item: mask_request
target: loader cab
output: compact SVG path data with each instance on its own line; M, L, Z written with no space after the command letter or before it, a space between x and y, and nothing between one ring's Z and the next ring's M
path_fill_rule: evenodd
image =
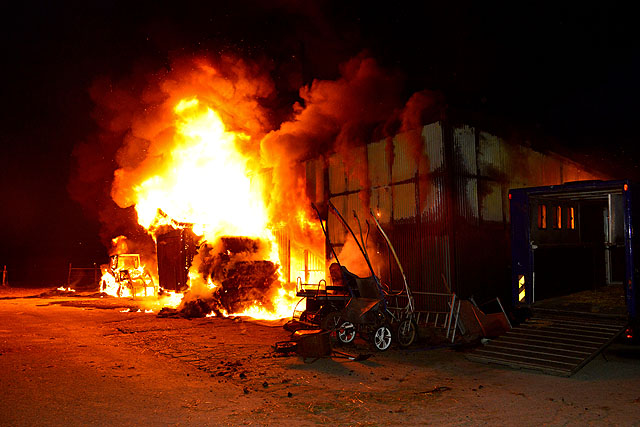
M118 255L114 255L110 257L110 266L112 270L134 270L140 268L140 261L139 254L120 254Z

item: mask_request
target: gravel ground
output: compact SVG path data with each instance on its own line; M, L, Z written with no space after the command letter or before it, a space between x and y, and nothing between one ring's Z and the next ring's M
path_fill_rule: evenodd
M374 353L370 359L358 362L340 358L325 358L314 361L273 353L273 344L290 338L279 322L255 322L244 319L214 318L197 319L159 318L153 313L122 311L124 307L152 308L138 301L88 297L63 297L50 293L47 297L25 298L43 291L1 290L0 295L0 419L2 425L304 425L410 425L433 424L462 425L640 425L640 349L616 343L571 378L552 377L533 371L521 371L474 363L465 358L466 350L431 348L424 342L408 350L392 349L384 353L373 352L364 341L340 350L352 353Z

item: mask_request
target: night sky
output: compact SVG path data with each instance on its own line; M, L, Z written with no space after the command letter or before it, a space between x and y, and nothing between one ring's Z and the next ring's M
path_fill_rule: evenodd
M507 123L532 134L545 136L539 148L555 150L604 165L621 177L638 178L640 153L636 146L640 67L639 30L636 11L611 3L559 5L536 2L442 2L400 6L392 3L331 1L309 2L284 1L178 2L169 6L153 2L109 2L59 3L53 2L3 6L1 31L3 43L0 184L1 196L0 267L7 263L13 282L62 283L69 262L85 266L106 261L106 250L99 238L99 223L93 214L69 197L67 189L74 146L96 132L88 88L101 75L119 79L140 68L151 69L165 68L176 55L207 53L213 55L227 52L268 65L279 96L271 104L276 122L289 116L300 87L317 79L336 79L339 75L338 65L365 51L384 67L403 76L405 97L425 88L441 93L450 108Z

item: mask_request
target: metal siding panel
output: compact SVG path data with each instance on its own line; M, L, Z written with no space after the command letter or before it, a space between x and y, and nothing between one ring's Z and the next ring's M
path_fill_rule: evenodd
M281 267L282 279L286 282L291 282L292 278L291 269L291 255L290 234L287 227L280 227L272 230L278 246L278 255Z
M392 204L391 187L386 187L377 188L372 190L371 195L370 205L372 209L379 214L378 220L383 224L388 224L391 220Z
M422 207L422 218L431 222L438 222L446 220L445 213L445 188L444 177L438 176L434 176L429 179L420 181L420 193L425 195L424 200L426 201L425 206Z
M312 159L304 162L305 172L305 178L306 194L310 201L315 202L317 201L317 185L316 181L317 177L316 171L317 167L318 159Z
M425 292L434 292L443 293L448 291L442 279L443 274L450 284L449 239L447 235L429 235L425 227L423 227L421 242L423 257L423 262L422 266L424 279L423 284L418 290Z
M345 171L347 179L347 191L357 191L368 185L367 149L367 146L351 148L346 158L348 159L345 163Z
M539 185L544 185L544 180L543 165L545 160L544 155L528 148L527 147L526 151L529 169L529 178L527 184L528 186Z
M342 157L338 152L329 158L329 188L331 194L337 194L342 193L346 191L346 183L344 165Z
M397 135L394 139L394 160L392 168L392 182L401 182L415 177L417 170L417 161L413 157L410 143L410 139L406 133L402 135Z
M504 159L504 169L508 182L509 188L518 188L527 186L529 181L529 166L527 158L527 153L524 147L503 142L502 146Z
M330 242L334 244L343 244L345 241L346 231L336 215L330 212L327 219L327 225ZM342 196L332 197L331 201L340 213L344 215L347 205L347 196Z
M488 181L482 181L481 186L483 187L481 193L483 198L480 200L481 212L481 217L484 221L503 222L503 204L505 197L503 197L502 188L499 182Z
M477 178L472 178L458 177L456 192L456 198L458 210L458 215L468 220L473 222L477 221L478 215Z
M325 201L326 194L325 193L326 186L325 181L326 180L325 175L325 163L323 159L318 159L316 162L316 179L315 177L316 188L315 192L316 196L316 203L320 204Z
M386 230L407 277L407 280L411 290L417 291L421 289L423 281L421 275L422 268L421 245L420 247L421 237L419 231L419 225L414 222L395 224L387 230ZM387 254L388 264L391 268L385 275L383 281L389 284L393 290L399 290L403 289L403 283L401 274L396 264L389 255L388 250L384 250L383 254Z
M440 170L444 167L444 150L442 128L440 123L434 123L424 126L422 133L424 144L424 153L427 157L429 161L429 172L432 172Z
M400 220L412 218L416 216L416 202L415 183L406 183L392 186L393 202L393 218L396 220Z
M486 177L497 179L501 178L504 174L503 157L500 138L497 137L486 132L480 132L478 142L478 162L479 174Z
M578 171L575 165L571 163L565 163L562 168L562 176L563 182L576 181L578 180Z
M389 167L389 161L387 157L387 141L383 140L375 143L369 144L367 147L369 178L371 186L376 187L388 185L391 180L391 175Z
M553 185L562 184L562 163L557 159L550 156L545 156L544 155L545 159L542 166L543 168L543 174L545 183L542 185Z
M357 236L359 231L358 224L353 214L355 210L357 215L360 220L362 227L366 227L365 222L369 218L368 207L364 207L359 193L348 194L346 201L347 205L345 210L341 212L343 216L347 221L349 225Z
M469 175L476 175L477 172L475 137L475 129L466 125L458 128L454 128L454 150L456 158L456 165L459 173Z

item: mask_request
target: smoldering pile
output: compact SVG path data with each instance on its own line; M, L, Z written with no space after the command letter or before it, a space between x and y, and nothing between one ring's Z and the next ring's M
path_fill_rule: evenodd
M197 256L194 260L198 272L201 285L192 284L191 288L185 295L178 309L163 308L157 316L164 317L176 316L190 318L204 317L211 314L218 316L227 314L240 313L253 306L258 306L268 310L273 310L272 296L278 284L278 265L266 259L268 247L262 240L245 237L222 237L213 245L205 243L201 245ZM213 290L205 284L217 284Z

